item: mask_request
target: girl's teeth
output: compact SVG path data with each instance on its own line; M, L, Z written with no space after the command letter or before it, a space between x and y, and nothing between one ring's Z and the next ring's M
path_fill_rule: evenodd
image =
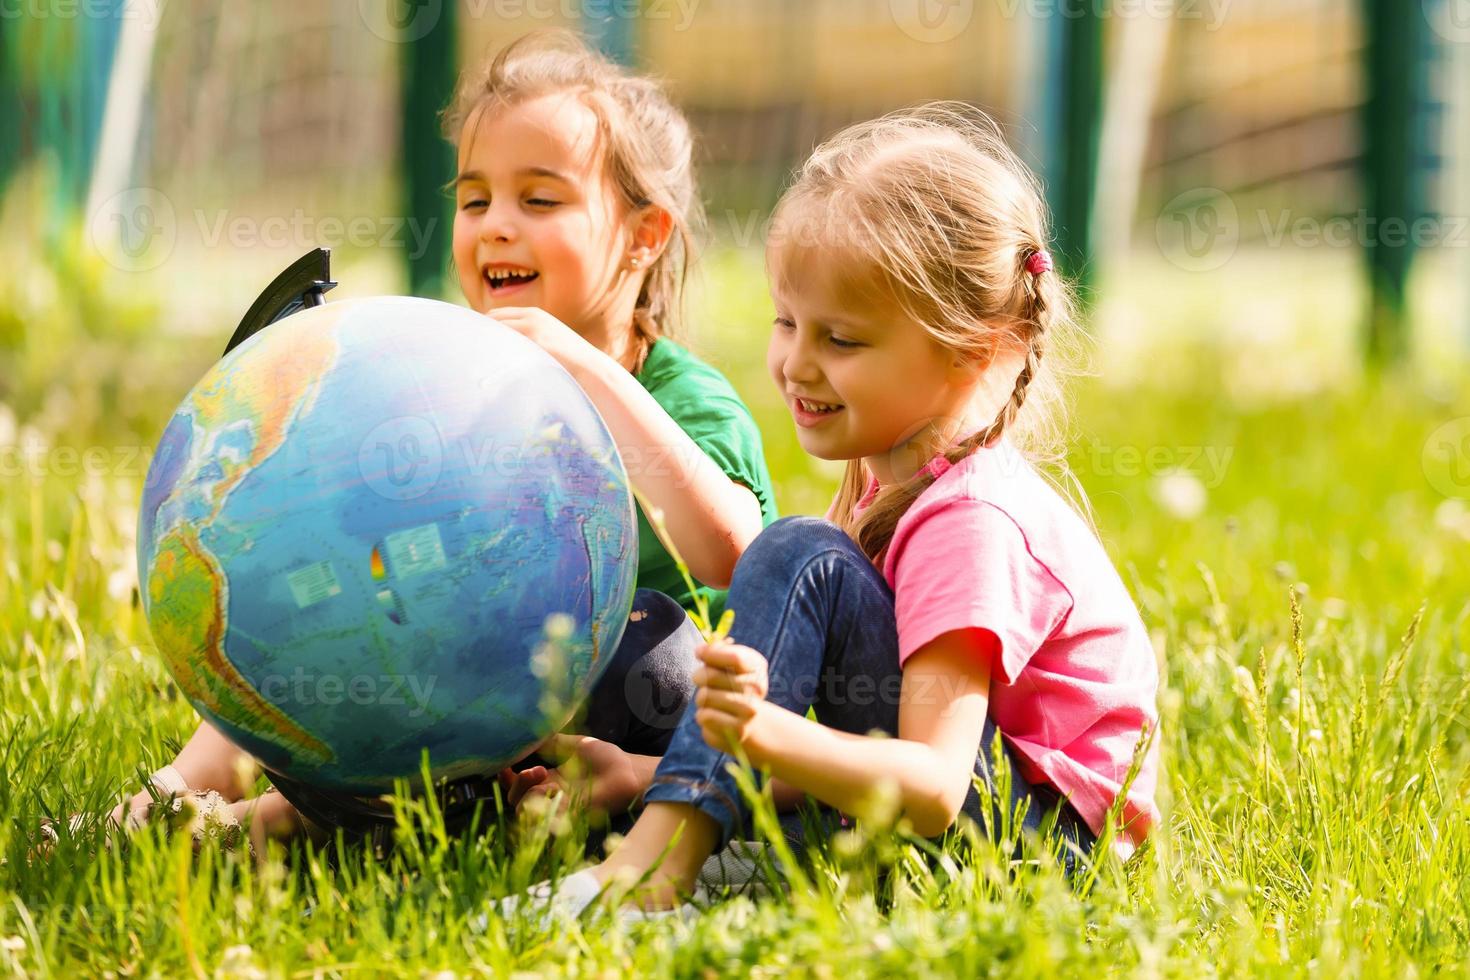
M801 406L805 411L812 413L827 413L835 411L842 406L826 406L806 401L807 400L798 399Z
M496 269L487 271L487 276L492 283L496 284L500 284L512 279L526 279L534 276L535 272L528 270L518 270Z

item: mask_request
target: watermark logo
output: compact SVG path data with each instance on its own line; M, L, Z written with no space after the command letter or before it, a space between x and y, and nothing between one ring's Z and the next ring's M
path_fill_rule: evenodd
M974 0L889 0L890 12L897 26L908 36L922 43L942 43L955 39L969 26L974 14Z
M1422 12L1430 26L1439 36L1453 43L1470 43L1470 0L1422 0Z
M1449 498L1470 500L1470 417L1461 417L1440 425L1425 441L1421 456L1421 464L1426 478L1434 489Z
M369 31L382 40L394 43L409 43L422 39L437 25L441 17L443 0L358 0L359 16Z
M1186 271L1202 272L1221 268L1234 254L1240 238L1239 216L1233 200L1221 190L1209 187L1190 189L1174 197L1161 210L1155 223L1155 237L1162 254L1170 261Z
M687 702L686 693L682 686L668 684L657 664L658 651L654 650L642 658L627 672L624 683L624 695L630 712L644 724L660 730L670 730L676 727L684 714Z
M437 428L428 420L418 416L401 416L384 421L372 429L360 444L358 457L360 474L371 489L386 499L405 500L417 498L430 490L438 481L443 464L444 450Z
M177 239L177 221L172 203L162 192L150 187L132 187L119 192L104 202L91 216L89 235L94 249L110 264L123 271L140 272L151 270L163 264L172 253Z

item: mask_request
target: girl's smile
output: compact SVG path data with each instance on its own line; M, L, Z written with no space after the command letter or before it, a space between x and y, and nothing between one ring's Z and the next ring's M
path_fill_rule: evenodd
M492 297L498 302L507 300L525 290L539 277L539 273L526 267L510 263L494 262L486 265L481 272Z
M789 395L788 400L797 424L805 428L815 427L831 420L845 408L841 405Z

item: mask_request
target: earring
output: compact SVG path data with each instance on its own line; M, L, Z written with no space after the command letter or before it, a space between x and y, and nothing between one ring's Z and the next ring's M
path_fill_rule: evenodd
M630 263L631 267L635 269L639 267L641 263L641 259L635 257L630 259Z

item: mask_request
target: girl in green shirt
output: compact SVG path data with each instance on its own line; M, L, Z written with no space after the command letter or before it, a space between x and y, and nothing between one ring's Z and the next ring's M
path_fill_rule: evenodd
M678 326L681 289L702 211L693 181L689 124L654 81L629 74L564 31L523 37L478 71L467 72L444 120L446 136L459 148L452 258L468 305L492 319L486 329L514 329L542 347L569 371L597 406L618 446L632 483L661 514L669 537L718 608L742 550L777 515L759 433L750 414L726 379L666 335ZM542 748L547 762L499 774L512 806L530 795L574 795L596 808L623 813L641 795L690 697L698 634L684 612L694 599L640 511L639 586L623 641L586 706L583 734L558 736ZM217 790L235 805L257 843L306 827L298 810L278 793L242 801L253 781L243 753L205 722L175 759L152 779L167 792ZM308 787L285 784L289 796L320 824L345 823L350 812ZM146 789L113 812L117 824L136 824L152 798ZM573 755L583 776L572 781L554 764Z

